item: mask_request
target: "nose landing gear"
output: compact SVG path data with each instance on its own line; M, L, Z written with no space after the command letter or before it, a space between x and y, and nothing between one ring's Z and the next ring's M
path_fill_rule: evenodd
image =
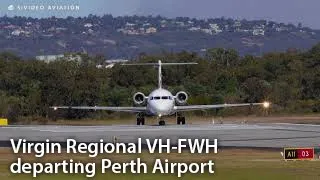
M159 115L158 118L159 122L159 126L164 126L165 125L165 121L163 120L161 115Z

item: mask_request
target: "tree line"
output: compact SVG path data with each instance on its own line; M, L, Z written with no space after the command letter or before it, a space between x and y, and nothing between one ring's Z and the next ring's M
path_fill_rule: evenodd
M261 57L249 56L240 57L237 51L230 49L214 48L207 51L205 56L201 56L195 53L183 51L178 53L170 53L164 52L160 55L152 55L142 54L132 61L137 62L155 62L160 59L164 62L198 62L199 65L170 67L163 68L163 85L174 93L183 90L189 94L190 98L188 102L190 104L240 103L269 101L273 103L272 113L319 113L320 109L320 43L308 51L302 52L295 50L278 53L268 53ZM91 106L133 106L132 96L137 91L149 94L157 85L157 70L152 67L121 66L117 64L111 69L96 69L96 64L101 61L101 56L89 56L81 53L82 62L69 61L62 59L54 62L46 63L32 59L26 60L11 53L3 52L0 56L0 115L7 117L13 121L18 121L26 117L51 118L50 106L59 105L76 106L80 105ZM104 118L111 112L74 111L67 110L59 112L59 117L68 119L77 118ZM228 111L221 110L214 113L228 114Z

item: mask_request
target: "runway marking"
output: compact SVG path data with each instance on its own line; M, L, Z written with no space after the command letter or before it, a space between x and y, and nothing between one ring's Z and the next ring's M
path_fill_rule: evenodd
M277 140L282 140L297 139L295 140L299 139L303 139L316 138L320 138L320 136L298 136L292 137L292 136L290 137L282 137L266 138L256 138L240 139L224 139L221 141L262 141Z
M318 133L320 133L320 131L318 130L307 130L309 131L305 130L295 129L297 128L293 129L274 129L272 130L284 131L288 131L303 132Z
M319 127L320 129L320 125L316 124L298 124L284 123L275 123L273 124L282 125L287 125L300 126L304 126ZM319 120L320 122L320 119Z

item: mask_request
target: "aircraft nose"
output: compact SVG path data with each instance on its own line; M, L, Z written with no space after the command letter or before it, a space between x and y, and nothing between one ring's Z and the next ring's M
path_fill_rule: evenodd
M158 112L163 112L168 111L169 108L165 106L161 106L157 107L157 109Z
M163 115L167 115L169 113L170 109L170 104L157 104L159 105L155 105L154 108L157 114L159 115L159 114Z
M160 107L159 110L161 112L166 112L167 111L171 109L168 107Z

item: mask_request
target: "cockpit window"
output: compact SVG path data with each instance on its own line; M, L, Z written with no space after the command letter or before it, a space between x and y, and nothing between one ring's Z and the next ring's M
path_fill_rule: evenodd
M161 100L159 99L167 100L170 99L168 100L172 100L172 97L170 96L161 96L163 97L158 96L152 97L154 96L150 97L150 100Z

